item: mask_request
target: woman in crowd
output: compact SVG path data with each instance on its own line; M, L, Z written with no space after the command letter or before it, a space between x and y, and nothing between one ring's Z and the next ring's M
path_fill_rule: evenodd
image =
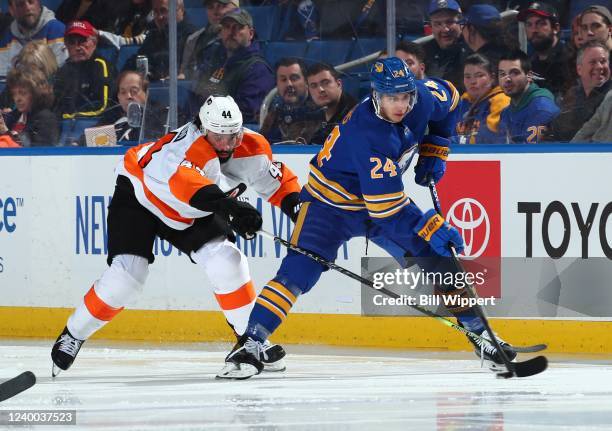
M495 72L496 68L489 59L480 54L472 54L465 59L464 66L464 83L466 91L462 96L458 107L457 142L475 144L505 143L505 138L502 134L498 133L498 129L501 111L510 104L510 98L505 95L497 83L497 78Z
M54 146L58 144L59 136L59 120L51 110L53 103L53 89L44 73L40 70L35 68L28 70L14 67L7 76L7 86L16 108L4 116L0 116L0 134L7 135L18 144L25 147L34 146Z
M19 53L13 60L13 68L27 71L34 69L40 70L47 78L51 84L58 69L56 57L50 47L43 40L33 41L26 44ZM4 90L0 96L0 107L6 111L10 111L13 106L13 102L7 86Z

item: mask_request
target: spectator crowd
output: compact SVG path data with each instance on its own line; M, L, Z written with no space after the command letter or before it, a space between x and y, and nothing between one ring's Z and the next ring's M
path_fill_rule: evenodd
M440 78L452 83L462 94L458 105L455 144L477 144L564 142L612 142L612 97L610 93L610 53L612 46L612 17L606 1L526 1L396 0L398 40L394 55L404 60L417 79ZM169 45L170 0L63 0L51 10L44 0L7 0L8 10L0 10L0 109L0 147L67 145L96 145L95 133L113 133L110 143L142 140L141 128L148 127L157 135L168 131L167 101L157 100L150 88L167 88L170 74ZM257 33L267 31L251 14L259 7L273 6L279 18L276 39L325 46L327 41L385 37L385 1L357 0L196 0L199 10L205 10L205 24L192 20L194 0L176 0L176 44L180 117L188 120L210 94L229 94L235 99L249 127L256 128L273 143L323 144L329 133L362 97L368 96L365 71L340 71L320 58L291 55L270 60ZM69 137L62 132L80 122L89 126L94 140L83 129ZM130 53L119 64L116 53ZM412 41L430 32L426 40Z

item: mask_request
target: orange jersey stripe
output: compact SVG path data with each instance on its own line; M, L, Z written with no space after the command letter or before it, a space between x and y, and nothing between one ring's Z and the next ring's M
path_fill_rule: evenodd
M176 211L154 195L147 187L144 182L144 174L138 163L136 150L140 147L136 147L133 149L129 150L125 157L124 164L125 169L132 175L138 178L144 191L145 195L149 201L157 207L164 215L170 219L178 221L183 223L190 224L192 223L193 219L183 217Z
M216 298L222 310L232 310L250 304L256 297L255 290L252 281L249 281L233 292L225 294L219 294L215 293Z
M84 302L89 312L96 318L103 321L109 321L113 319L118 313L124 309L124 307L118 308L110 306L100 299L97 295L93 285L84 297Z

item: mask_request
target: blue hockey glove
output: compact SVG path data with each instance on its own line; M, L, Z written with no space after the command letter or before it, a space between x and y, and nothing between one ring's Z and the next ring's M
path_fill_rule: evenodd
M437 254L444 256L451 256L449 245L453 246L458 254L464 250L464 242L458 230L445 221L443 217L434 210L430 208L421 218L414 229L414 232L430 244L430 245Z
M445 172L446 166L446 162L449 152L449 140L440 136L428 135L424 137L423 142L419 147L419 156L418 161L415 167L415 182L422 186L427 186L430 174L436 183L441 179Z

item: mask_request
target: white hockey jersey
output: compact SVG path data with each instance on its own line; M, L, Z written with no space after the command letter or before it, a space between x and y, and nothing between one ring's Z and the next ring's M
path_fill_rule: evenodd
M264 136L245 128L242 143L235 150L231 159L221 164L214 149L193 123L188 123L153 143L142 144L129 150L115 172L129 178L133 185L136 197L140 203L172 229L184 230L193 224L194 219L207 216L211 213L194 208L189 203L194 194L202 188L214 184L223 189L241 182L251 187L273 205L279 206L284 197L291 193L300 191L300 186L295 175L282 163L273 161L271 148Z

